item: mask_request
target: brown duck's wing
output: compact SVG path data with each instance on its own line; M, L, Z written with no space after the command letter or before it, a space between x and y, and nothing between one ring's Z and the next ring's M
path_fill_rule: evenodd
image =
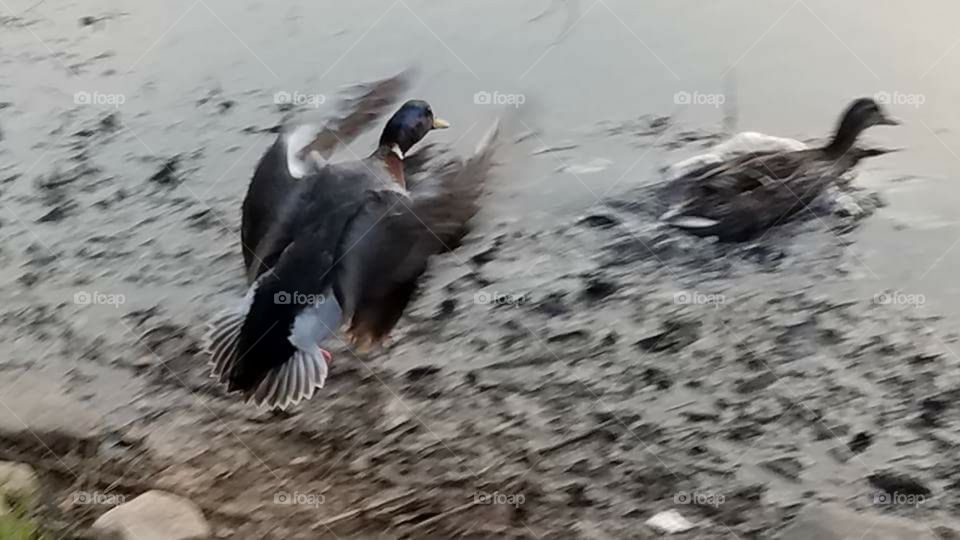
M693 183L694 188L709 193L723 193L727 194L746 193L764 186L790 180L818 166L819 162L816 155L810 150L789 152L771 152L760 154L749 154L719 167L702 175L699 180Z
M383 117L395 108L401 97L410 87L415 74L413 70L406 70L392 77L348 87L340 98L337 108L338 114L326 122L324 127L318 132L314 140L301 151L301 158L316 150L325 160L330 158L340 145L348 145L358 136L371 128L380 124Z
M668 214L667 222L701 236L717 236L726 241L740 241L748 239L787 220L803 210L819 196L825 188L836 181L847 169L844 163L812 159L797 167L788 167L784 161L771 161L767 176L762 179L743 174L736 176L710 178L708 184L710 188L702 186L685 203ZM770 170L784 174L792 170L792 175L780 178L770 174ZM756 178L756 183L749 189L741 189L752 178ZM758 176L761 171L754 169Z
M819 162L804 168L785 181L773 182L741 195L732 205L746 219L754 219L754 231L763 231L790 220L794 216L809 208L816 198L845 171L832 162Z

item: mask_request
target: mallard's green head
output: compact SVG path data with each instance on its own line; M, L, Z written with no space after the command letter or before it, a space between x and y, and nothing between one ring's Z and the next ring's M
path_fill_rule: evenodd
M827 148L829 154L839 156L845 154L853 145L861 133L868 128L879 125L899 125L899 121L889 116L873 98L859 98L849 105L842 117L833 141Z
M379 147L391 149L395 146L404 155L431 130L448 128L450 124L434 116L432 109L427 102L419 100L412 100L405 103L389 120L380 138Z

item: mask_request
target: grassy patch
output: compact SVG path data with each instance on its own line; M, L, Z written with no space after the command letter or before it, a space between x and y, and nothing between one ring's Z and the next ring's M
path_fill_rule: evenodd
M45 538L39 525L30 519L13 513L0 515L0 540L41 540Z
M0 494L0 540L46 540L47 536L43 532L41 526L34 520L29 517L29 502L23 499L7 496L5 502Z

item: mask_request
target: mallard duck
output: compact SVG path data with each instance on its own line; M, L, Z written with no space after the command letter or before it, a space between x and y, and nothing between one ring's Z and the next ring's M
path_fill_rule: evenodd
M855 147L856 140L864 130L877 125L899 125L898 121L887 115L873 99L863 98L854 101L844 113L834 136L826 146L810 149L796 149L796 144L786 145L787 151L748 152L717 163L709 159L674 181L668 188L682 192L681 201L660 218L667 223L701 236L717 236L724 240L740 241L749 238L799 211L819 196L824 188L855 166L860 160L889 152L883 149L868 149Z
M440 153L425 148L406 159L409 150L431 131L448 127L424 101L408 101L388 120L373 154L361 160L331 164L318 159L307 161L305 170L291 169L290 156L297 155L296 136L276 143L287 163L273 163L283 189L271 190L258 186L270 195L269 199L244 204L244 223L250 223L248 213L256 211L257 226L247 230L246 238L253 242L247 273L253 279L241 307L216 317L206 339L214 374L232 392L241 392L247 400L264 407L283 409L307 399L324 384L332 354L320 347L345 325L354 344L366 348L379 342L395 327L432 255L454 247L466 231L466 224L477 211L484 180L492 166L496 127L485 136L476 153L466 160L440 159Z
M293 125L284 129L258 163L242 205L241 244L248 282L252 283L259 273L253 264L260 241L275 222L285 200L297 184L312 171L313 162L328 160L339 147L346 146L362 133L368 130L397 104L402 93L408 90L414 73L408 70L392 77L350 87L344 91L336 110L338 114L326 121L322 127L314 124Z

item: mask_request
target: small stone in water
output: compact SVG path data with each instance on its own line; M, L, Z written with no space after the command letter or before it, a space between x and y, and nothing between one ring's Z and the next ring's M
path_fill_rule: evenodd
M675 510L668 510L657 514L647 520L646 524L659 532L670 534L684 532L691 529L695 526Z

